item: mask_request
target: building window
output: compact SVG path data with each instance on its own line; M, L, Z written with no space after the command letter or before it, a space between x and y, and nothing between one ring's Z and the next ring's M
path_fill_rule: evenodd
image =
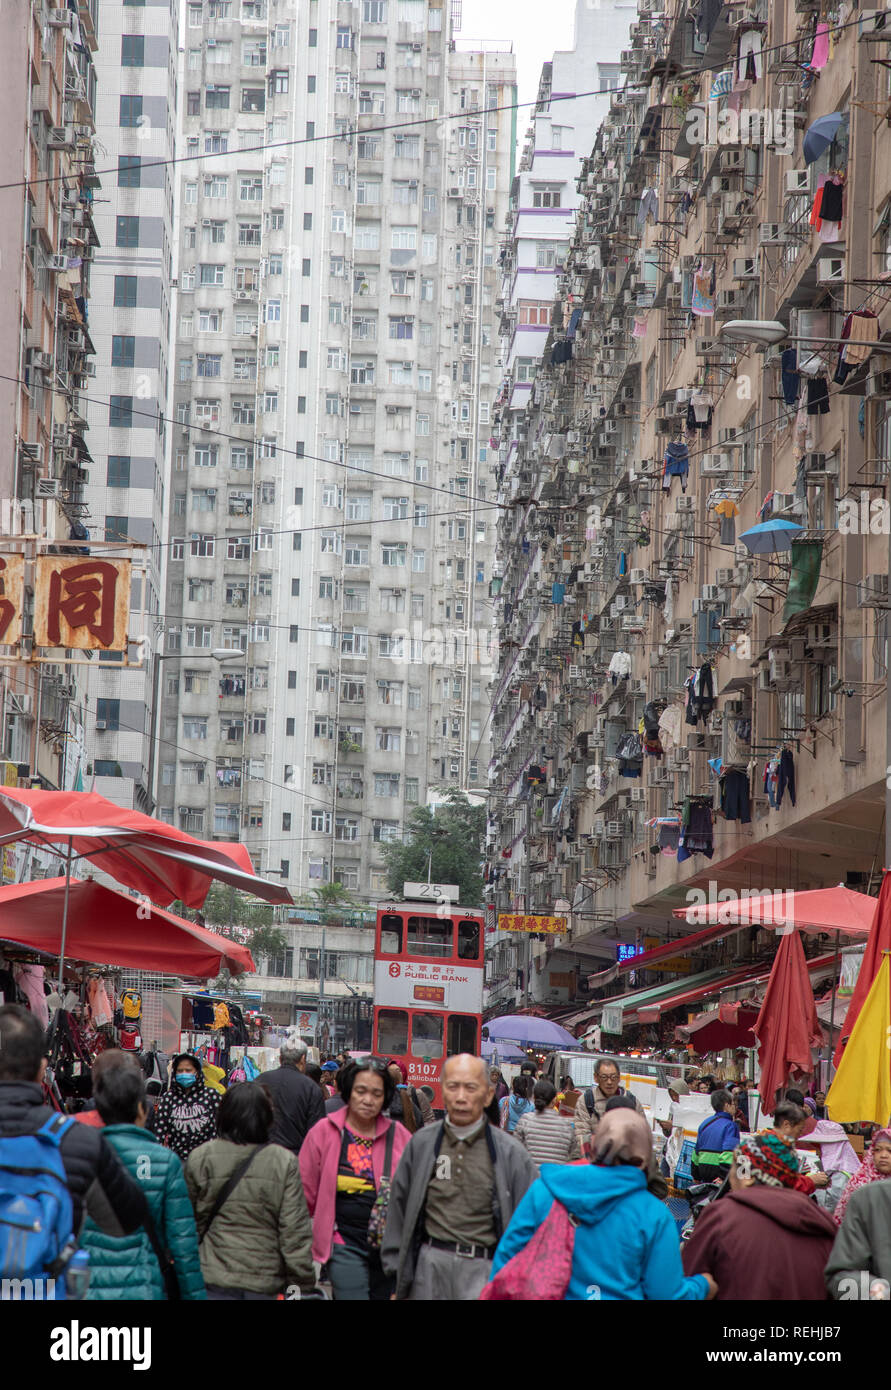
M552 184L542 184L533 188L533 208L557 208L561 207L562 190L560 185Z
M122 541L127 539L128 533L128 516L119 516L105 515L104 537L105 541Z
M116 219L116 247L134 248L139 246L139 218L135 216L124 216L118 215Z
M112 335L112 342L111 365L122 367L133 367L135 362L135 337L131 335Z
M111 395L109 402L109 427L132 428L133 422L133 396Z

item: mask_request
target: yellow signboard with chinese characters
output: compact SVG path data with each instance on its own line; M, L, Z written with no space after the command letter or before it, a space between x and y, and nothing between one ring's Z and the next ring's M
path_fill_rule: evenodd
M642 967L648 970L670 972L681 974L690 972L692 968L692 962L690 956L678 956L663 960L653 965L649 965ZM643 951L651 951L667 943L655 937L644 938Z
M568 929L566 917L550 916L539 916L508 914L499 914L498 921L499 930L505 931L552 934L568 934Z
M107 560L93 556L81 557L41 556L36 563L34 632L37 646L43 647L101 651L121 651L126 649L131 585L131 562L127 560Z
M24 585L24 559L23 555L3 554L0 558L0 645L15 645L20 641L21 635Z

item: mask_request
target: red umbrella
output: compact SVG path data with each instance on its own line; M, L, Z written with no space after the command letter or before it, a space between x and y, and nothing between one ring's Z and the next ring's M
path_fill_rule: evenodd
M55 956L61 951L63 909L68 888L67 952L72 958L93 963L156 971L204 979L215 975L225 966L234 974L256 970L249 949L153 905L148 911L142 902L91 880L56 878L0 887L0 938Z
M21 839L48 848L69 861L86 859L120 883L166 906L179 899L187 906L200 909L214 878L271 902L292 902L286 887L256 877L246 848L242 844L201 841L172 826L139 812L121 807L96 793L43 791L0 788L0 845Z
M65 860L65 881L70 881L72 865L76 859L86 859L120 883L166 906L179 899L188 907L201 908L214 878L271 902L292 902L288 889L256 877L244 845L201 841L170 825L136 811L124 808L96 793L0 788L0 845L21 839L48 848ZM61 976L64 964L69 903L67 890L62 901L59 970Z
M822 1043L822 1034L799 932L793 929L782 937L772 967L760 1013L752 1028L759 1040L760 1088L765 1113L773 1113L776 1091L786 1086L790 1075L805 1075L813 1070L811 1048Z
M884 951L891 950L891 873L885 872L866 943L864 954L854 991L850 1000L833 1059L835 1066L839 1065L845 1045L882 963Z

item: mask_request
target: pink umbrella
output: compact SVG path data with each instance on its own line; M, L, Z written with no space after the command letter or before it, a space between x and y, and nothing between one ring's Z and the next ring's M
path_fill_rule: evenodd
M807 1076L813 1069L811 1049L822 1042L822 1034L799 932L794 930L783 935L774 960L760 1013L752 1028L759 1041L760 1087L762 1106L766 1113L773 1113L777 1091L785 1087L790 1076Z

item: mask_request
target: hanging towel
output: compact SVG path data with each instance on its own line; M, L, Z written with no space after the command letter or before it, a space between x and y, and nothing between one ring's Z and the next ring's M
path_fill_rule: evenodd
M782 617L783 626L796 614L806 611L812 604L819 580L822 560L822 544L818 541L798 541L791 546L791 572Z
M814 47L809 66L816 71L822 70L827 64L829 57L829 27L824 21L818 23L814 41Z

